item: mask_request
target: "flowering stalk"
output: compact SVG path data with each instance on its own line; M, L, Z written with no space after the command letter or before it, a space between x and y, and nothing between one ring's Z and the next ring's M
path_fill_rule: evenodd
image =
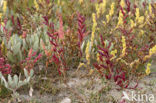
M78 13L78 31L79 43L78 43L80 47L86 34L85 32L86 32L85 22L85 18L84 17L79 14L81 13Z
M79 0L79 2L81 5L84 1L83 0Z
M134 28L136 25L132 19L130 21L131 28Z
M125 0L121 0L120 2L120 6L123 8L125 8L126 4L125 5Z
M122 14L121 9L119 13L118 22L116 28L118 28L118 27L123 25L123 12Z
M151 64L149 62L147 65L147 68L145 72L146 72L146 75L149 75L151 73L150 68Z
M131 8L131 4L129 0L126 0L126 4L127 8L126 7L127 12L130 12Z
M63 22L62 15L60 14L58 14L59 20L59 28L58 33L59 39L63 39L64 37L64 33Z
M92 14L93 24L92 28L91 41L91 47L92 47L94 42L95 36L96 27L97 27L96 17L95 13Z
M145 61L150 58L152 58L150 57L154 54L156 54L156 45L149 50L149 54L144 57L143 60Z
M104 13L106 9L106 5L107 1L106 3L107 0L102 0L102 2L100 6L101 10L101 14L105 14Z
M39 6L36 0L34 0L34 5L37 11L39 10Z
M3 13L6 13L7 7L7 1L5 0L3 2Z
M90 52L91 48L90 48L91 46L91 42L89 41L88 40L87 45L85 50L85 54L86 56L85 57L87 61L87 64L81 63L80 61L80 63L77 70L78 72L79 68L81 68L83 66L88 69L89 67L90 72L92 72L92 69L90 69L90 59L91 57ZM93 73L91 73L91 74L92 74Z
M102 0L102 3L98 4L97 2L96 7L96 13L98 19L100 16L100 15L104 14L104 13L106 9L106 0Z
M124 36L122 36L122 46L123 46L121 58L125 56L126 52L126 41Z
M109 22L111 17L112 17L114 13L114 8L115 4L114 1L111 5L111 8L108 15L106 15L107 24Z
M86 32L85 21L85 17L81 16L79 12L78 15L78 34L79 40L78 44L80 51L81 56L82 55L81 50L82 49L80 49L85 36L86 36Z
M149 10L149 14L154 18L154 13L152 11L152 7L150 3L148 9Z
M144 20L144 16L140 16L139 8L136 8L136 14L135 12L136 18L136 22L140 24L142 24Z
M96 15L94 12L92 15L93 22L92 31L91 37L91 41L88 41L87 44L85 52L86 56L87 63L86 67L89 67L90 63L90 57L91 59L90 52L94 42L95 34L97 24L96 19ZM79 66L80 68L80 65ZM90 71L91 71L91 70L90 69Z
M98 19L100 15L100 9L99 4L96 4L96 12Z
M48 61L54 62L57 67L57 69L60 75L63 74L64 78L65 76L65 70L67 70L67 68L64 56L64 48L60 45L59 40L62 40L64 37L63 27L63 23L61 15L59 14L60 15L59 20L60 18L60 27L58 31L56 33L54 30L54 25L50 25L48 24L52 24L54 23L49 23L48 19L45 17L44 17L47 27L48 25L48 31L50 32L47 32L48 37L49 35L50 41L50 42L53 53L50 57L52 58ZM53 28L50 27L52 26ZM47 63L46 64L47 66Z
M113 57L112 56L111 61L113 58L114 60L116 56L115 56L117 53L117 49L114 50L110 52L112 53L110 53Z
M88 41L87 44L86 50L85 51L87 63L87 65L90 65L90 41Z

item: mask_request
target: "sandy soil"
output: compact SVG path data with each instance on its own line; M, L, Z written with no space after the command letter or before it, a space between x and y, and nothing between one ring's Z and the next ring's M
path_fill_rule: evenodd
M127 93L127 94L131 99L131 95L133 91L137 96L138 96L142 94L147 94L147 95L151 94L153 95L155 100L150 102L151 101L146 101L146 100L138 102L136 101L128 101L127 99L125 103L156 103L156 73L152 73L151 75L146 77L139 82L139 87L135 90L127 89L121 90L117 90L117 86L110 82L106 82L104 79L103 81L97 76L86 76L86 70L81 69L77 72L79 73L75 73L75 70L71 70L67 73L71 75L67 78L66 83L63 83L65 82L58 80L61 78L56 79L52 78L48 78L43 76L39 77L35 77L33 84L33 94L31 98L29 95L29 86L28 86L23 90L24 89L19 90L21 103L120 103L122 100L123 95L123 91ZM152 69L156 68L156 65L152 65ZM8 98L6 103L10 103Z

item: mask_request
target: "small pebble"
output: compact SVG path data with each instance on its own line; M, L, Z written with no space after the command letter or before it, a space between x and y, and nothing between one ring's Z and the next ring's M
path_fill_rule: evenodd
M71 103L71 99L67 97L63 99L60 103Z

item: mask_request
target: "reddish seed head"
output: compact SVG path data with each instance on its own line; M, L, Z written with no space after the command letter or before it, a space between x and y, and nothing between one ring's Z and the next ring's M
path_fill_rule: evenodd
M109 75L105 75L106 79L110 80L112 76L111 74L107 74Z
M81 16L81 14L79 13L77 13L78 23L78 33L79 41L79 45L81 45L83 40L85 36L86 29L85 24L85 17Z
M25 31L23 31L22 38L26 38L27 36L27 32Z
M5 61L5 59L4 58L0 58L0 70L2 73L3 74L10 74L11 72L11 68L10 64L6 64Z

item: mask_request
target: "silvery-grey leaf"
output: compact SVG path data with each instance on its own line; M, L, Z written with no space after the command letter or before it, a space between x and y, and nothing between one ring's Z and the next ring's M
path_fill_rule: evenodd
M84 41L81 46L81 50L83 51L85 45L85 41Z
M24 85L26 84L22 81L19 81L18 84L17 88L19 88Z
M13 80L16 87L18 84L18 76L16 75L15 74L13 79L15 80Z
M8 78L8 83L9 85L13 85L13 81L11 75L9 73Z
M32 77L34 73L34 70L32 68L30 72L30 77Z
M8 84L4 77L2 75L2 78L1 78L4 83L4 85L7 89L8 88Z
M108 46L109 43L108 40L105 40L106 47L107 46Z
M13 49L14 55L18 54L20 50L21 44L20 42L18 43L17 44L13 46Z
M109 49L111 51L113 49L114 45L112 43Z
M27 79L29 77L28 72L24 67L24 74Z
M33 89L34 88L30 87L29 94L30 97L32 97L33 93Z
M30 77L29 77L27 78L26 79L27 84L30 80Z
M0 79L2 77L2 73L0 71Z

